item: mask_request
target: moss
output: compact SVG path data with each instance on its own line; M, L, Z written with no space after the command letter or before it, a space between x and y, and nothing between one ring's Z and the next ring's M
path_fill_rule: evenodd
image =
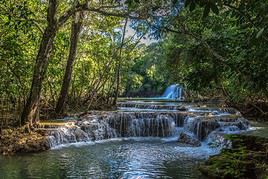
M200 171L205 175L211 178L268 178L268 139L254 136L238 135L229 135L225 137L232 141L232 149L224 149L219 155L213 156L208 159L203 166L200 167Z

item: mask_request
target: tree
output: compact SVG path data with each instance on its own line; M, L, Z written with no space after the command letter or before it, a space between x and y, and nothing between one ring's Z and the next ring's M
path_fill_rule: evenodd
M36 113L38 106L39 101L43 82L46 72L50 55L52 50L53 44L56 34L58 30L69 18L71 16L76 12L84 10L97 12L106 15L120 15L102 11L102 7L94 8L88 8L88 1L81 5L79 3L74 5L69 9L61 16L57 19L57 12L58 0L49 0L48 8L47 13L47 26L44 31L36 59L30 92L25 106L22 113L21 118L21 123L24 124L27 122L31 125L36 122ZM103 6L104 9L110 8L114 8L114 6Z
M59 97L56 108L55 109L56 113L61 113L63 109L66 98L70 84L72 75L73 68L73 64L75 60L77 51L77 44L79 39L79 35L81 31L82 27L82 22L84 17L83 12L78 12L80 13L76 13L73 18L72 25L70 41L70 47L69 54L66 67L62 85L61 87L61 91Z
M124 45L125 38L127 25L128 21L128 18L126 18L123 29L121 42L120 44L118 57L117 61L116 74L116 86L115 95L114 104L116 104L119 93L120 83L120 73L121 69L122 53L122 49Z
M234 102L257 101L263 101L267 100L268 91L267 86L268 74L263 72L268 70L267 64L266 45L267 31L264 30L267 24L267 11L263 11L268 7L263 1L255 1L248 4L241 1L237 4L233 1L229 3L225 2L222 6L216 6L220 9L218 13L211 13L204 15L204 9L196 4L196 8L190 10L186 9L182 10L177 16L169 17L168 21L161 24L161 26L155 27L164 37L161 43L157 44L160 50L153 51L151 56L148 52L146 59L154 58L158 53L163 54L156 58L162 59L163 63L156 64L157 74L161 74L166 78L173 82L184 83L188 88L207 95L210 93L214 95L222 93L228 101ZM168 69L164 74L162 69ZM148 84L152 85L155 81L152 81Z
M30 125L35 122L36 115L36 111L38 107L38 104L42 87L42 83L45 75L48 63L48 60L52 49L54 38L55 38L58 27L58 23L56 19L57 0L49 0L48 10L47 15L47 26L43 34L38 53L36 59L36 63L34 69L32 83L29 96L27 100L26 106L24 108L21 117L21 123L24 124L28 121Z
M127 2L129 9L124 8L124 4L116 3L120 5L115 6L113 2L110 4L106 5L105 2L101 2L99 7L94 1L90 3L87 1L81 4L77 2L64 12L63 15L57 18L57 12L58 0L49 0L47 18L47 26L44 31L44 32L39 49L36 59L36 63L34 69L32 82L29 96L28 97L26 105L23 110L21 117L22 125L29 121L30 125L36 122L35 118L42 87L42 84L46 73L49 57L51 53L53 45L54 40L58 29L76 12L83 11L89 11L99 13L105 16L126 17L133 19L141 19L148 18L150 13L158 10L159 6L157 3L153 6L147 2L142 2L142 8L139 8L138 11L135 9L139 3L132 6L131 1ZM150 7L151 11L145 14L145 10ZM135 11L135 16L131 16L131 11ZM114 9L115 12L108 11L107 9Z

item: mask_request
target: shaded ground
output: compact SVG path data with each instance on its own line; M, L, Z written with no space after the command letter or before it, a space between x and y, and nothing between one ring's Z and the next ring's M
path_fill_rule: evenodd
M25 128L21 127L21 128L6 129L1 132L0 139L0 154L5 155L11 155L17 153L21 153L38 152L48 150L50 147L47 138L48 136L43 132L36 132L32 131L30 132L25 129Z

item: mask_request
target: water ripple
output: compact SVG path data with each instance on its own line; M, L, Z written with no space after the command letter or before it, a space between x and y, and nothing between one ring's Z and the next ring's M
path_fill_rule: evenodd
M143 179L152 178L199 178L199 173L196 168L202 161L187 155L181 150L179 148L177 143L164 143L161 140L148 142L149 141L137 141L133 140L123 141L125 140L119 141L112 141L101 143L95 145L73 146L59 150L54 150L46 152L13 157L0 157L0 178L6 178L4 179L15 178L84 178L136 178Z

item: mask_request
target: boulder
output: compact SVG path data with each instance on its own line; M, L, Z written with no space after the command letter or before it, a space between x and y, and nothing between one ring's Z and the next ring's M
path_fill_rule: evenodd
M190 145L194 147L198 147L201 146L201 142L194 136L188 135L190 134L183 133L182 132L179 136L178 142Z
M88 134L84 132L81 128L77 127L74 131L74 135L76 136L76 140L79 141L88 141L89 139L89 138Z
M207 138L207 144L212 148L216 148L218 147L227 149L225 148L231 148L232 145L231 144L230 140L225 139L224 135L226 134L216 131L212 131L214 132L211 132Z

